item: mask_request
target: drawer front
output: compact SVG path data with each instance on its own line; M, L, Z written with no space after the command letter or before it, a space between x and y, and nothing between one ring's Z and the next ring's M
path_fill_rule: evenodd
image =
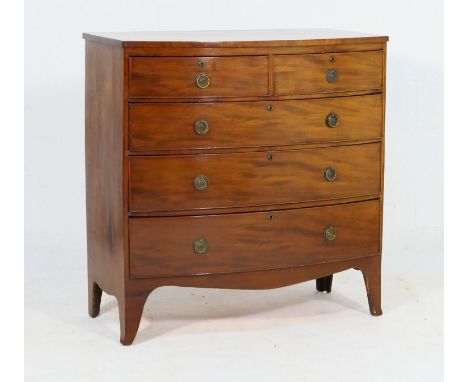
M383 51L368 51L366 52L314 54L294 55L283 55L275 56L274 67L274 80L275 94L281 95L306 94L317 92L351 91L378 89L382 87L383 77Z
M261 102L184 103L130 103L129 117L130 135L130 149L134 151L245 147L290 145L329 141L378 138L382 137L383 115L383 105L382 94L365 96L283 101Z
M153 98L202 97L257 96L268 95L268 58L264 56L238 56L234 57L130 57L130 97L137 98Z
M268 212L181 217L147 218L131 218L129 223L130 243L130 271L133 278L235 272L300 266L367 256L377 254L380 247L380 233L379 200L332 206Z
M297 150L224 154L130 157L130 196L129 205L130 211L165 211L247 206L255 206L368 195L380 192L380 161L381 147L380 143L359 145ZM327 169L328 179L324 176Z

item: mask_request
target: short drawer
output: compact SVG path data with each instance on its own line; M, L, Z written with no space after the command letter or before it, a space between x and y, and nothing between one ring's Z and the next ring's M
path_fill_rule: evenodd
M274 58L274 81L275 95L307 94L318 92L353 91L379 89L383 86L383 51L366 51L362 52L334 53L291 55L279 55Z
M130 89L129 96L135 98L154 98L203 97L214 97L262 96L268 94L268 56L231 56L229 57L130 57Z
M369 256L379 253L380 244L379 239L380 235L379 200L332 206L268 212L182 217L147 218L131 218L129 224L130 246L130 271L133 278L203 274L210 273L227 273L299 266Z
M129 111L130 151L247 147L291 145L319 142L378 138L382 137L383 115L383 102L381 94L364 96L263 102L180 103L131 103Z
M153 156L130 157L130 184L129 207L130 211L167 211L233 207L256 206L369 195L380 192L380 163L381 147L380 143L297 150L220 154Z

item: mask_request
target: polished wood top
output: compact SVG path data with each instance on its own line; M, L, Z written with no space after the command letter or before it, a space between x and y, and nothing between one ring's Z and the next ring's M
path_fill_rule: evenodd
M126 47L242 47L263 46L267 47L284 46L302 46L357 43L372 43L389 41L387 36L373 35L329 29L320 29L313 29L238 30L200 31L164 31L128 32L83 33L83 38L89 40Z

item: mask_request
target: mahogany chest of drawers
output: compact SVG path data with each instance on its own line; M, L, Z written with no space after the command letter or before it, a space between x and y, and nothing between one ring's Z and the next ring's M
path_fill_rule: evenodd
M258 289L274 288L315 279L318 291L330 292L334 273L354 268L363 272L371 315L381 315L380 283L383 188L386 38L328 30L284 30L280 31L165 32L84 34L86 41L86 159L89 313L93 317L98 316L102 290L117 297L119 309L122 344L131 344L137 332L146 299L155 288L165 286Z

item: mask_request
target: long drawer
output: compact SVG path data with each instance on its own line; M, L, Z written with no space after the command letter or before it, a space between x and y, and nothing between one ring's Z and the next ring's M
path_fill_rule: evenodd
M218 97L261 96L268 94L268 56L230 56L228 57L130 57L130 75L129 96L133 98L152 98L205 97Z
M275 56L274 63L274 80L275 94L280 95L305 94L320 92L353 91L361 90L380 89L383 84L383 51L372 51L337 53L286 55Z
M129 158L129 211L167 211L249 206L256 206L339 198L375 194L380 192L380 165L381 143L297 150L291 150L221 154L150 156L135 156Z
M379 239L380 222L379 213L379 200L331 206L267 212L183 217L148 218L130 218L130 271L133 278L203 274L210 273L235 272L299 266L368 256L377 254L380 246Z
M367 96L261 102L182 103L132 103L129 108L129 133L130 151L245 147L305 144L318 142L378 138L382 136L383 102L381 94Z

